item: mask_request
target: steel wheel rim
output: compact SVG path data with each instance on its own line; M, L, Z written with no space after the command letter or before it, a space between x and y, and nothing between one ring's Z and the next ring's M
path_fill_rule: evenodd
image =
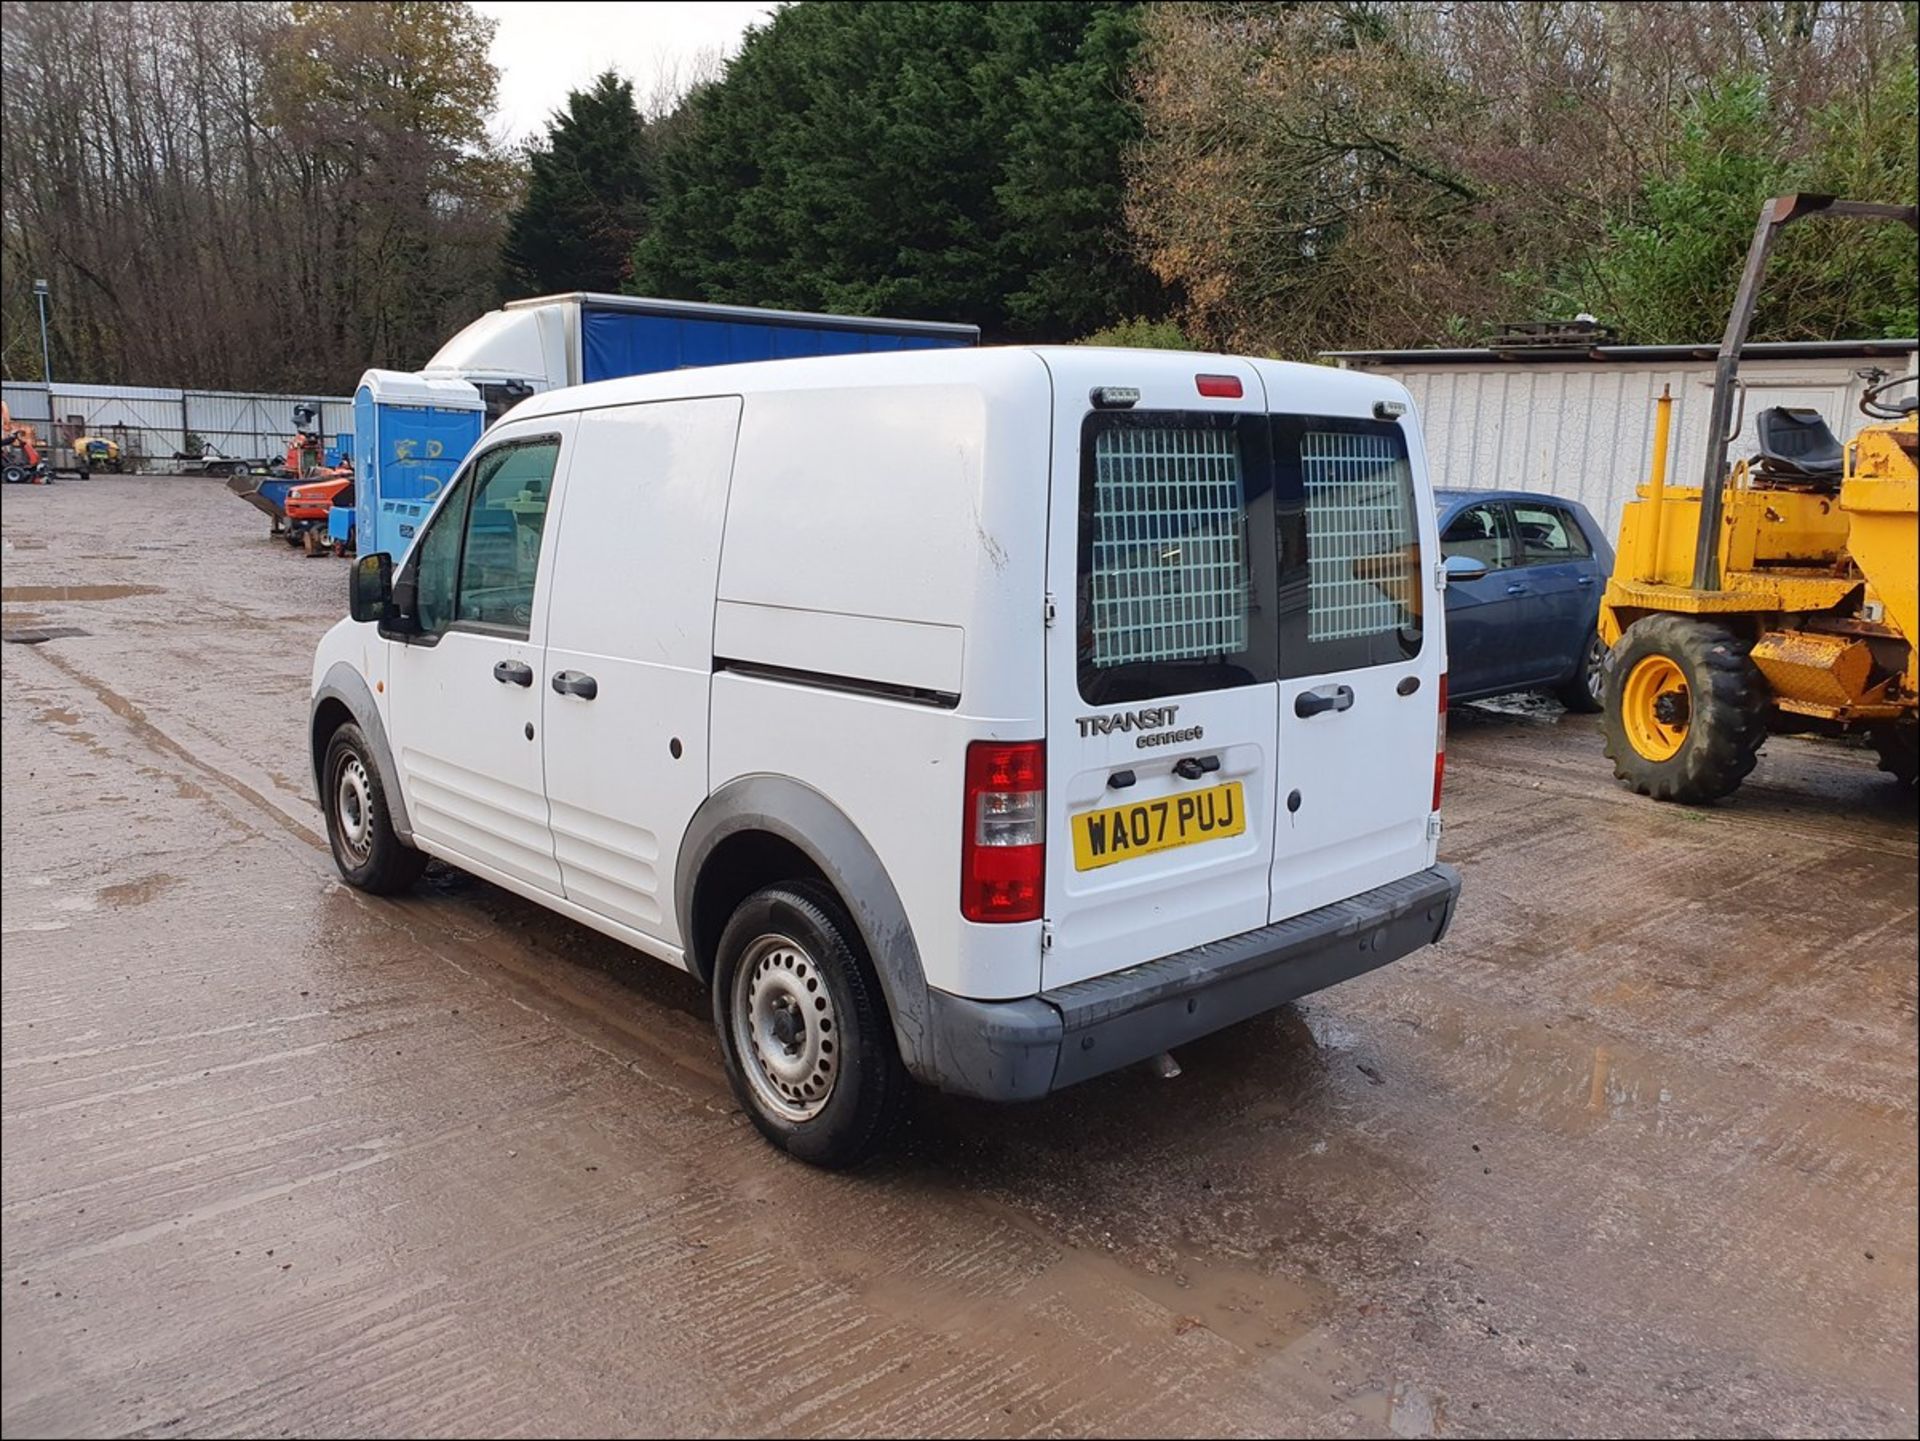
M1622 719L1629 740L1639 754L1653 762L1672 760L1685 743L1690 727L1691 697L1685 674L1676 662L1666 655L1649 655L1637 662L1626 678L1622 695Z
M840 1027L832 996L817 963L803 947L783 934L766 934L751 942L735 971L730 1008L735 1047L742 1067L759 1101L773 1114L798 1123L816 1117L831 1098L838 1072Z
M1604 665L1607 648L1599 636L1595 635L1590 643L1586 667L1585 684L1591 700L1597 706L1603 703L1605 682Z
M343 847L356 862L363 861L370 855L372 847L372 799L370 777L359 756L348 754L340 763L337 773L335 791L335 815L337 828Z

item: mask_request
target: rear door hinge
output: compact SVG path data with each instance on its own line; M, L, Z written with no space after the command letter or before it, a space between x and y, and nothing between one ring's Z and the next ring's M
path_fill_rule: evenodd
M1045 627L1050 628L1055 624L1057 613L1056 598L1052 592L1046 592L1044 599L1043 615Z
M1448 576L1444 562L1434 565L1435 589L1445 591L1448 587Z
M1437 841L1441 836L1444 824L1442 816L1437 814L1429 814L1426 830L1428 841Z
M1043 953L1052 950L1054 943L1054 932L1053 923L1049 920L1043 919L1041 923L1041 948Z

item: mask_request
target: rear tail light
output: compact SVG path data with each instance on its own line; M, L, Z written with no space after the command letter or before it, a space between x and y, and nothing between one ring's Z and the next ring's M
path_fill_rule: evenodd
M1445 761L1448 703L1448 676L1443 672L1439 680L1436 743L1433 778L1432 811L1438 811L1441 806Z
M1042 913L1045 847L1044 751L1041 743L974 742L967 750L965 785L965 832L963 837L961 908L964 919L977 922L1013 922L1039 919Z

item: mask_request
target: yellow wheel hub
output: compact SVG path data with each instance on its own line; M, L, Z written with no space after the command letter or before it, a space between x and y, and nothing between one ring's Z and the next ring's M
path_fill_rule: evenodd
M1626 676L1621 693L1622 720L1627 737L1640 756L1655 763L1670 760L1684 746L1691 718L1691 696L1684 672L1672 659L1663 655L1650 655L1640 660Z

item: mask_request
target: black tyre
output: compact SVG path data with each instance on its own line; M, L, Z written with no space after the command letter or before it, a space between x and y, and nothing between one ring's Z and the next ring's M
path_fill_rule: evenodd
M740 904L724 929L718 949L712 991L715 1023L733 1092L764 1137L796 1158L828 1169L854 1166L884 1146L904 1111L911 1085L899 1057L883 994L856 930L837 897L818 883L798 881L761 889Z
M1665 801L1700 803L1728 796L1752 770L1765 735L1769 695L1764 679L1750 660L1750 643L1719 625L1679 615L1659 614L1641 619L1629 627L1607 658L1604 726L1606 754L1614 761L1616 776L1638 792Z
M4 469L4 484L22 484L28 479L28 471L24 466L14 465L6 465Z
M1586 714L1598 713L1605 708L1605 668L1607 649L1597 630L1589 638L1582 652L1581 661L1570 678L1555 689L1554 694L1568 711Z
M1911 789L1920 784L1920 723L1891 723L1873 728L1870 734L1870 740L1879 756L1880 769L1892 775L1897 783Z
M329 739L322 769L322 799L332 853L340 873L347 883L372 894L394 894L408 889L420 876L427 860L424 854L404 844L395 833L380 774L362 730L350 721L340 726Z

